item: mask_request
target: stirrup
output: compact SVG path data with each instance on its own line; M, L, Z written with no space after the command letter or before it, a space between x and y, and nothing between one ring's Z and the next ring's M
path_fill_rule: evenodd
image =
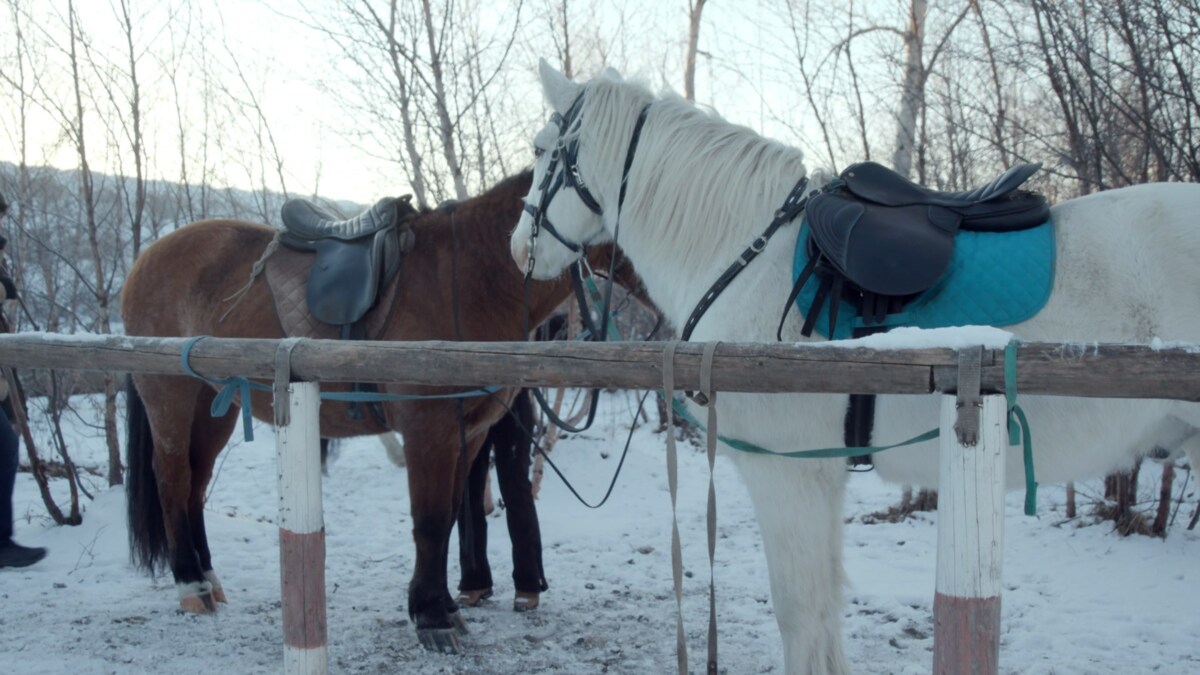
M491 587L486 589L467 591L460 591L456 599L457 604L461 606L474 607L478 607L482 605L484 601L493 596Z
M524 612L537 609L540 603L539 597L539 593L535 592L525 592L517 591L514 597L513 610L517 612Z

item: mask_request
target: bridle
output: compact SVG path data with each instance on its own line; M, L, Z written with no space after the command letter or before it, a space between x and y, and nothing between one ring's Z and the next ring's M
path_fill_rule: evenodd
M528 249L526 276L530 277L534 269L537 239L543 229L580 259L585 257L589 244L604 231L602 222L597 231L582 241L572 241L563 236L548 218L547 211L552 201L563 187L571 188L587 208L598 216L603 216L603 209L582 178L578 167L580 143L578 133L571 137L572 128L578 132L586 90L579 94L565 114L553 113L550 119L560 130L552 152L549 165L539 187L541 195L537 205L526 202L523 208L532 218ZM617 219L615 232L619 231L620 215L625 198L629 173L650 106L646 104L640 111L626 154L617 208Z
M619 230L621 210L625 199L629 173L650 105L644 105L639 114L626 154L618 202L613 241L614 245L608 276L609 282L603 303L600 327L593 326L584 296L583 279L585 267L590 275L586 257L587 247L604 229L602 221L596 232L583 241L575 242L564 237L547 217L547 209L554 198L563 187L574 189L581 201L596 215L603 216L603 209L582 179L578 168L579 142L578 134L568 139L572 127L578 128L585 92L580 93L565 114L554 113L550 120L560 128L546 173L539 186L541 194L537 207L526 201L523 208L532 218L525 275L526 296L535 265L535 255L537 240L540 230L544 229L578 258L572 266L572 281L575 294L592 340L604 342L607 338L611 293L619 258L616 241ZM594 420L599 399L598 392L594 390L587 420L582 428L574 427L558 417L537 388L532 388L534 398L553 424L568 432L577 433L589 428ZM526 324L525 335L530 330Z

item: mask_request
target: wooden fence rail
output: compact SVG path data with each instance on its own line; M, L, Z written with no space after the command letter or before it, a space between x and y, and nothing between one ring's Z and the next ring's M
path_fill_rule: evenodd
M291 352L291 373L294 381L381 382L451 386L556 386L654 389L662 387L662 342L588 343L546 342L349 342L329 340L301 340ZM765 392L914 394L953 390L957 379L957 351L950 348L888 349L848 348L821 344L722 343L714 354L713 387L725 392ZM1151 347L1146 345L1027 343L1020 345L1017 371L1020 393L1091 397L1154 398L1200 401L1200 348L1194 345ZM67 336L39 333L0 335L0 365L87 370L182 374L181 354L188 339L111 336ZM190 365L199 373L216 379L234 375L268 381L274 378L274 359L280 340L221 338L205 338L190 350ZM676 351L675 373L677 389L698 389L702 343L682 343ZM1002 391L1004 387L1004 349L984 349L982 368L982 390Z

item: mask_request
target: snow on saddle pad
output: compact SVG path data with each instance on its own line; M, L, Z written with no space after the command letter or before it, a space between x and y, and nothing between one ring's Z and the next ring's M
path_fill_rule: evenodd
M1022 322L1037 314L1049 298L1053 286L1056 250L1054 223L1048 222L1023 231L1000 233L962 230L956 237L953 257L945 274L934 286L915 297L899 313L889 314L881 325L885 328L901 327L936 328L970 325L1006 326ZM852 338L854 330L866 327L856 308L843 298L837 315L836 335L829 336L829 302L823 303L815 328L820 335L834 339ZM792 281L797 280L808 261L809 227L805 220L795 248ZM813 275L798 294L796 304L802 313L812 306L820 284L819 275Z

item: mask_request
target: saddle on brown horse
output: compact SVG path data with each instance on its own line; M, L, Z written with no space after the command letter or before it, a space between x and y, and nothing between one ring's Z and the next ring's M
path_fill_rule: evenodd
M384 198L355 218L342 220L320 206L301 199L288 200L281 209L283 227L278 236L281 247L267 257L265 270L278 318L286 335L297 337L359 339L374 337L387 321L386 312L371 312L374 307L390 307L395 291L394 280L402 267L404 255L412 248L414 237L409 221L418 214L407 195L399 198Z
M400 198L384 198L355 218L340 220L323 208L306 200L291 199L281 209L283 225L279 240L286 248L306 254L302 259L307 263L305 301L308 311L318 322L339 327L342 338L366 336L351 334L360 331L355 329L400 270L404 256L412 247L414 237L408 221L417 213L407 195Z

